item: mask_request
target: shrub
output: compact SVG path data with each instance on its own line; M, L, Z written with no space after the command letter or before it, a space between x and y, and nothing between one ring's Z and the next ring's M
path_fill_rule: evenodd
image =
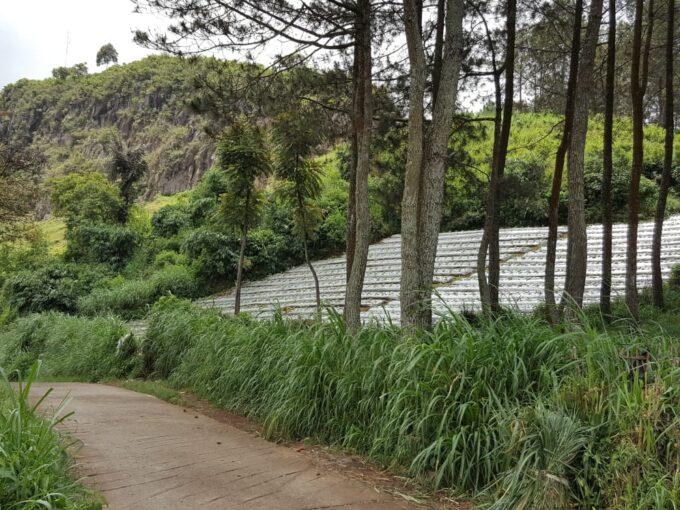
M236 271L238 255L230 248L236 244L236 240L232 237L205 229L198 229L193 231L187 236L182 247L182 251L191 261L197 272L198 276L207 281L218 279L232 278Z
M100 288L81 298L78 302L78 310L82 313L89 316L115 314L125 318L135 318L145 315L148 306L152 304L162 295L171 294L181 297L194 297L197 293L197 285L193 272L185 266L175 266L169 265L154 273L148 278L121 281L108 288Z
M153 215L151 222L153 235L166 238L172 237L176 235L183 229L191 225L191 216L185 205L169 205L161 208L158 212Z
M215 204L219 196L227 192L229 188L228 183L228 178L224 171L216 167L212 167L205 172L194 192L195 197L200 198L211 198Z
M67 236L68 242L65 259L78 262L108 264L117 269L123 268L130 260L141 243L140 235L131 229L123 227L98 224L100 225L80 225L68 231Z
M53 179L50 183L51 191L50 200L54 209L55 215L65 217L70 228L78 224L85 223L116 223L124 206L117 187L111 183L100 172L90 172L83 174L72 174Z
M8 279L3 289L3 293L9 306L16 308L20 313L35 312L50 310L66 312L74 312L79 297L90 292L94 288L106 277L106 272L100 267L95 267L64 263L54 263L39 269L18 272Z
M164 250L159 253L155 256L154 263L155 268L163 268L167 266L174 265L188 265L188 260L186 256L175 251L171 250Z
M0 330L0 365L10 374L16 370L23 376L34 362L39 359L43 362L42 374L50 376L65 376L83 378L93 381L109 378L118 378L128 375L138 362L134 355L135 348L128 331L118 319L110 318L100 318L90 319L49 312L41 314L34 314L21 318Z

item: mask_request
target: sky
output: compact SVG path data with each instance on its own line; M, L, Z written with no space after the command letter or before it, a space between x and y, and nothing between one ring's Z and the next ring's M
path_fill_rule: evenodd
M23 78L40 79L49 77L53 68L65 65L69 66L86 61L90 72L96 72L96 53L103 44L110 43L117 49L120 63L125 63L140 59L154 52L137 46L132 40L134 29L161 28L167 25L162 18L149 14L133 14L134 6L130 0L0 0L0 87Z

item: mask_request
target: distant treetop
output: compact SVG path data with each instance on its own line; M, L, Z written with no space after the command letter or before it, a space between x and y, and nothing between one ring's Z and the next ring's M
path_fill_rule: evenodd
M96 65L98 66L112 64L110 63L117 64L118 62L118 53L114 46L110 43L107 43L100 48L97 53L96 58Z

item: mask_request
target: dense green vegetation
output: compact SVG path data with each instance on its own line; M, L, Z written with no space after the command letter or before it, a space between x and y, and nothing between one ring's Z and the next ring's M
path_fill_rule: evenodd
M64 448L64 440L55 427L68 416L61 406L44 416L39 416L41 401L34 405L28 402L28 395L39 369L39 363L35 363L31 368L25 383L14 389L3 376L0 388L0 436L2 447L0 451L0 468L2 475L0 482L0 507L10 509L34 510L49 508L88 510L102 509L101 503L75 479L74 463Z
M426 486L472 496L494 508L553 508L656 509L680 507L678 377L680 292L674 275L664 312L643 306L639 326L622 319L604 327L599 312L587 310L575 323L547 325L542 318L507 314L468 321L456 316L445 318L429 332L410 334L388 324L374 324L351 336L332 311L330 322L252 321L246 316L227 317L184 301L232 286L240 265L248 278L259 278L301 263L343 252L345 244L351 149L309 120L300 124L287 103L278 100L298 83L319 80L323 74L300 68L306 79L284 73L267 102L256 88L231 112L232 102L218 106L191 83L198 77L232 85L260 67L200 59L191 63L170 57L154 57L89 76L81 69L61 70L43 82L23 80L2 90L0 107L11 104L18 116L12 141L45 153L49 178L43 182L53 216L48 236L28 230L0 246L0 365L13 377L30 376L37 360L43 362L42 376L94 381L141 377L194 391L215 403L259 420L270 438L309 438L363 454L418 478ZM519 112L513 118L500 215L502 226L545 225L555 153L560 139L560 116ZM482 228L493 141L492 125L464 118L451 141L441 230ZM406 151L406 129L382 122L373 140L369 190L371 241L399 232ZM602 215L602 119L595 115L591 119L585 154L585 211L588 222L599 222ZM624 117L615 121L612 199L615 221L626 219L631 158L631 122ZM656 203L663 157L663 129L652 125L645 127L645 155L641 191L641 216L651 217ZM201 131L208 126L219 137L226 119L240 118L253 137L222 136L217 161L207 171L216 142ZM135 140L147 155L120 142L115 171L103 156L109 140ZM136 200L146 178L147 192L184 190L145 207ZM121 321L147 317L151 323L146 339L136 339ZM680 211L677 182L669 198L668 213ZM560 218L565 220L569 198L565 184L560 195ZM174 394L151 382L141 384L170 399ZM257 161L240 159L255 144ZM255 106L262 107L248 119L236 115ZM21 402L6 398L8 417ZM55 473L64 472L67 461L62 452ZM206 116L190 117L188 105ZM622 304L613 316L628 316ZM316 82L315 94L329 93ZM64 249L49 249L57 241Z
M164 298L154 306L146 339L140 344L128 336L117 321L50 314L27 316L2 330L0 364L25 369L37 358L42 358L47 375L95 379L139 375L166 380L173 387L192 390L216 404L257 419L270 438L308 438L367 455L399 471L406 471L428 486L474 496L501 508L673 508L680 503L680 480L676 475L680 454L677 382L678 343L650 321L642 330L632 329L630 323L605 329L595 319L559 328L548 326L541 319L509 315L492 322L470 323L456 317L445 318L429 333L406 340L398 328L378 325L364 328L358 336L348 336L339 317L325 324L292 322L277 318L269 322L226 317L175 298ZM151 390L172 396L173 392L154 386Z

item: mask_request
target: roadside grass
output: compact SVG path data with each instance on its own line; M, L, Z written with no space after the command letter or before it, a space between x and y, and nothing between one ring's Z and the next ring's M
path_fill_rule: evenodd
M0 367L4 367L9 377L24 377L36 361L42 360L41 377L45 380L56 380L63 377L72 380L96 381L104 379L125 377L139 365L136 340L120 320L112 317L84 318L53 312L33 314L22 317L0 329Z
M443 318L432 331L406 337L401 329L387 324L370 324L356 336L347 335L340 317L332 314L326 323L290 321L279 316L269 321L255 321L245 316L233 318L173 297L163 297L154 305L144 343L129 342L122 356L117 346L124 327L113 319L89 319L52 314L28 316L0 330L0 366L11 366L24 357L41 358L54 375L91 375L92 380L145 376L152 382L127 381L128 388L171 400L179 396L175 388L189 391L219 407L258 421L266 438L278 440L306 441L360 454L398 473L407 473L425 487L482 501L491 509L653 509L680 508L680 341L659 328L637 329L624 322L605 329L598 318L583 314L580 323L551 327L537 317L507 314L493 321L477 320L474 324L455 314Z
M133 391L154 396L159 399L179 406L186 406L187 402L180 392L180 391L171 387L165 382L161 381L139 380L124 380L122 381L111 381L114 385Z
M289 322L278 318L268 323L222 317L214 311L200 309L180 300L163 298L153 310L144 351L146 369L177 387L186 388L224 408L241 413L262 423L265 435L271 438L310 440L368 456L396 470L403 469L429 487L487 499L491 508L565 509L570 508L672 508L680 505L680 433L679 344L669 335L602 330L587 321L555 329L534 318L509 315L492 322L474 325L454 316L444 319L432 332L408 339L396 327L368 326L356 337L346 336L341 321L336 318L325 324ZM646 351L651 361L639 365L634 361Z
M0 388L0 509L64 509L93 510L102 508L101 499L77 480L73 461L66 450L63 437L55 428L70 415L64 412L66 401L48 414L39 414L40 406L48 394L44 395L36 404L29 404L28 397L32 385L38 376L40 364L36 362L32 366L24 383L13 388L3 371Z

